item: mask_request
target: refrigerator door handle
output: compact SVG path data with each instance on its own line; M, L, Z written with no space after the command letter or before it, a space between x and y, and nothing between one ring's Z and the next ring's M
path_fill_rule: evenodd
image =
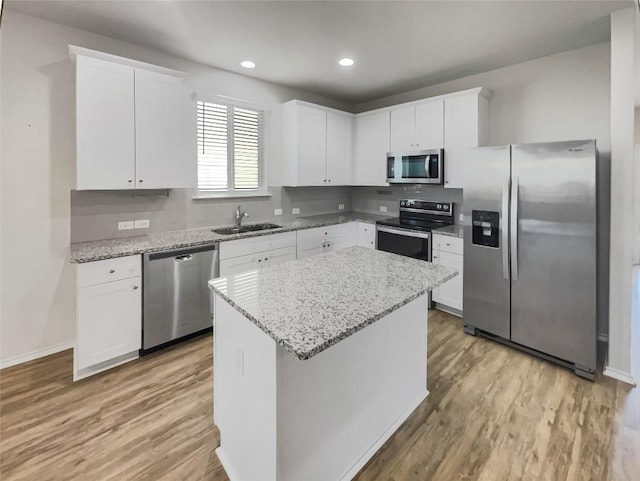
M505 280L509 280L509 247L508 245L509 229L508 219L509 215L509 201L510 179L507 178L504 182L502 196L502 209L501 214L502 218L500 227L501 231L502 257L503 277Z
M510 230L511 232L511 272L513 281L518 281L518 214L519 192L519 181L518 177L514 177L512 185L511 194Z

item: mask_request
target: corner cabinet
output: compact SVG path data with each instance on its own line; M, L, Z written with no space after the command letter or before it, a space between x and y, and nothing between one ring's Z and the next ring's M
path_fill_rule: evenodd
M435 307L462 317L463 305L463 239L433 233L432 262L437 265L441 265L454 268L458 270L458 275L438 287L432 291L432 301L436 303Z
M115 190L188 187L194 184L190 163L195 164L195 138L190 142L190 126L189 107L192 103L183 90L182 83L185 73L79 47L69 46L70 57L76 64L76 190Z
M282 104L283 128L283 178L285 186L351 185L351 166L353 115L348 113L297 100Z
M373 186L388 186L386 172L386 160L387 154L390 150L390 114L388 110L379 111L356 114L355 119L352 185Z
M74 380L78 380L103 371L137 358L141 344L142 290L141 259L138 255L79 264L76 267L76 339L74 349Z

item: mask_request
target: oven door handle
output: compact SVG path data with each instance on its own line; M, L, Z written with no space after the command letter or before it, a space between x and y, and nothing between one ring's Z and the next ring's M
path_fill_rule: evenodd
M393 228L377 226L377 231L410 237L425 239L430 239L430 232L420 232L409 230Z

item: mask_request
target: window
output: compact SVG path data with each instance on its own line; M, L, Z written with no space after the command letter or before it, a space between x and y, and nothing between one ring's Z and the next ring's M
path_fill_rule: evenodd
M247 194L264 192L263 128L264 120L264 112L259 110L220 103L197 101L197 144L198 153L197 160L198 196L212 196L228 194Z

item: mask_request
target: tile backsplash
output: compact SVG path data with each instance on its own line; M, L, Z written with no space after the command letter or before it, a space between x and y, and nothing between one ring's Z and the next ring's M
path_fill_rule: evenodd
M194 189L183 189L131 191L71 191L70 197L71 209L71 242L76 242L145 235L150 233L233 224L235 208L240 204L250 216L247 222L277 221L278 219L296 217L291 214L292 208L296 207L300 209L299 216L307 216L338 212L338 204L344 204L344 211L351 211L351 187L323 187L298 188L278 187L269 188L270 196L260 197L217 199L194 199L195 193ZM151 223L148 229L117 230L117 222L140 220L148 219ZM283 217L274 217L274 209L283 209Z
M381 214L380 207L383 206L387 208L387 212L390 216L397 216L399 213L399 199L416 199L432 201L452 202L455 203L454 210L454 222L459 224L459 215L462 211L462 207L463 193L462 189L451 189L440 186L428 185L393 185L385 187L352 187L352 210L359 212Z
M432 186L410 185L404 186L394 185L385 187L269 187L270 196L260 197L217 199L194 199L195 193L193 189L149 190L133 191L71 191L71 242L77 242L145 235L151 233L234 224L234 211L240 204L249 214L248 223L269 221L277 223L278 219L289 219L295 216L291 213L293 208L300 208L299 216L309 216L338 212L338 204L344 204L344 212L352 211L381 214L380 206L386 206L389 217L398 216L398 199L413 198L437 201L455 202L455 222L459 223L458 216L462 207L462 190ZM117 230L118 221L149 220L149 229ZM274 209L283 209L283 217L274 216Z

